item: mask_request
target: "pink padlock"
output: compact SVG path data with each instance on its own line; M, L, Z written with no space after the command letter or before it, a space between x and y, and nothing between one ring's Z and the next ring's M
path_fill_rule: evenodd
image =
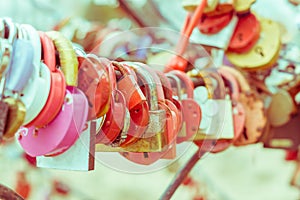
M46 155L49 156L53 156L62 153L71 147L77 140L84 129L87 120L88 112L88 102L83 92L75 87L67 87L64 103L60 112L52 122L46 126L42 128L37 128L33 126L27 128L23 127L18 131L19 137L18 139L22 147L26 153L33 157Z
M230 85L231 89L231 99L233 103L232 105L233 107L233 112L234 132L234 140L240 136L241 135L245 125L246 116L245 114L245 110L241 103L239 101L239 91L240 91L238 82L237 81L234 76L227 71L222 68L219 68L218 71L224 79L228 81Z

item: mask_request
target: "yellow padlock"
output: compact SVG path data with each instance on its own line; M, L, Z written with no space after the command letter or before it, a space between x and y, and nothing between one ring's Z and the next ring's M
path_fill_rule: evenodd
M77 86L78 80L77 82L78 74L78 62L77 57L72 45L71 41L70 41L59 32L55 31L51 31L46 34L50 37L54 44L59 54L60 65L63 72L65 76L66 84L69 86Z
M240 14L249 12L252 4L256 2L256 0L235 0L234 3L234 8L236 12Z
M234 65L244 70L255 71L255 70L266 69L272 67L277 60L279 55L281 44L280 37L281 37L280 33L280 29L277 23L273 21L266 19L259 19L261 25L261 29L260 38L258 41L247 53L241 54L228 51L226 53L228 60Z
M182 3L183 8L188 11L191 12L195 11L195 10L202 0L183 0ZM219 2L219 0L207 0L207 2L206 6L204 10L204 14L205 13L211 12L215 10Z

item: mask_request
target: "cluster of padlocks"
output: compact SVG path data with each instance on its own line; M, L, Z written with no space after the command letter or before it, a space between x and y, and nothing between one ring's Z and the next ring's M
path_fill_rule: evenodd
M291 44L282 45L280 29L276 22L261 18L250 11L251 4L255 1L237 1L233 3L229 1L184 1L184 7L190 11L184 27L183 32L187 39L182 38L179 42L178 54L169 61L164 72L158 70L150 64L130 61L114 61L91 53L87 53L57 31L42 32L27 24L18 24L7 18L0 19L1 51L0 58L1 90L0 137L6 140L16 137L24 151L32 157L37 157L39 166L58 166L59 160L68 158L82 164L80 168L69 169L93 169L94 164L93 159L95 152L118 152L127 159L138 164L149 165L160 159L176 159L176 143L192 142L204 151L217 153L226 149L231 145L240 146L263 142L265 147L297 150L300 140L296 132L298 125L298 106L295 98L299 91L300 82L293 64L299 61L291 56L288 50L295 45ZM209 69L207 63L202 66L191 66L183 56L188 40L196 26L203 35L212 36L223 33L228 29L234 30L230 40L226 46L224 62L215 69ZM294 76L291 81L278 83L274 92L268 89L267 80L272 76L274 71ZM71 166L72 161L67 160Z

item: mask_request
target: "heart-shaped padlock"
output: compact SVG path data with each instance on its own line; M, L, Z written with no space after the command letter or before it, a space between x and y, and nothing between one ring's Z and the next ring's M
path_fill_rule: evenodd
M277 59L279 55L280 47L280 31L279 27L277 23L273 21L265 19L259 20L261 29L260 37L256 44L246 53L241 54L229 51L226 52L226 55L229 61L234 65L245 70L251 70L268 69L273 66Z
M54 45L51 39L43 32L39 32L41 43L42 44L43 60L45 64L50 70L51 82L50 90L48 98L45 105L41 111L36 118L26 125L26 127L34 126L39 128L44 126L50 123L57 115L60 111L64 101L66 90L66 86L65 79L63 74L60 70L56 68L55 49Z
M7 98L3 101L9 105L9 109L8 113L6 126L4 134L4 138L10 138L14 136L17 131L24 122L26 111L26 106L20 99L21 92L26 84L28 83L30 75L32 66L33 56L33 47L29 42L22 39L18 39L14 41L11 56L6 76L9 81L5 86L6 90L5 90L4 94ZM16 71L22 71L23 76L18 76L21 74ZM18 85L18 81L21 85ZM13 73L16 72L16 74ZM16 79L19 78L19 80Z
M104 66L100 65L97 58L93 58L92 56L84 55L78 57L80 67L78 76L78 88L84 92L87 97L89 104L89 113L88 118L89 120L96 119L97 117L103 109L103 103L106 104L109 99L110 101L110 92L111 88L106 70Z
M120 145L123 147L133 143L139 139L146 130L149 122L149 107L146 98L137 82L137 77L134 71L130 67L130 65L134 65L134 63L121 63L113 62L116 72L121 72L121 78L118 79L117 86L120 91L125 95L126 105L130 113L130 126L128 131L126 140Z
M189 77L184 73L180 71L175 70L170 72L170 74L173 74L179 78L181 82L180 84L182 88L185 88L187 97L186 98L181 98L182 107L183 115L183 127L186 129L181 131L185 131L185 136L177 138L177 143L180 143L188 140L194 136L197 132L200 124L202 115L200 106L199 105L193 98L194 94L193 93L194 87L193 83ZM185 95L179 94L182 97Z
M199 24L198 25L199 30L203 33L206 34L215 34L219 32L225 27L229 24L232 18L233 14L234 13L230 12L222 15L214 16L202 16L202 18Z
M172 112L173 126L173 130L177 137L179 136L179 133L182 127L183 122L182 105L180 101L174 98L173 97L173 93L171 84L169 80L165 74L161 71L155 70L156 73L160 79L164 93L165 99L165 103L169 108ZM164 159L174 159L176 156L176 140L173 141L174 145L170 145L168 152L161 157Z
M86 98L84 94L78 88L68 86L66 93L65 100L60 112L53 121L49 123L46 127L41 128L37 128L33 126L28 128L24 127L20 129L18 139L22 147L26 153L32 156L52 155L56 155L65 151L72 146L79 136L83 130L87 119L88 111L88 103Z
M260 24L255 15L251 13L248 13L250 14L240 16L236 27L232 37L229 44L228 50L233 52L240 53L245 53L249 51L256 43L258 40L260 36Z
M250 87L249 83L244 76L240 72L233 68L229 67L222 67L222 69L226 70L233 75L238 82L242 93L240 93L239 101L243 106L245 110L246 117L245 126L243 133L238 139L234 141L234 145L238 146L256 143L261 136L266 126L267 120L264 109L264 103Z
M97 132L96 139L96 143L107 144L112 144L119 136L120 135L125 124L126 112L126 101L124 95L118 90L116 80L114 69L114 68L111 63L110 63L107 67L109 78L111 83L112 91L111 98L110 107L107 113L106 113L104 121L102 127ZM123 142L126 138L127 137L126 133L121 142Z
M33 27L29 25L21 25L19 29L23 29L25 37L31 42L34 48L34 56L32 64L33 66L33 73L29 81L26 85L22 92L23 95L20 98L24 103L26 107L26 116L23 124L25 125L29 123L36 118L41 111L45 105L48 98L50 92L51 80L50 71L48 67L43 63L41 63L41 43L40 38L37 31Z
M102 77L101 84L98 84L98 86L96 89L95 99L96 107L98 107L97 104L100 106L96 114L98 115L96 115L98 118L104 116L108 111L110 105L111 97L111 92L112 90L109 77L107 71L107 69L106 72ZM88 54L87 56L90 60L94 62L99 69L98 70L102 69L102 68L106 69L107 68L104 66L108 66L110 63L110 61L108 59L104 58L99 58L93 54Z
M176 124L174 121L174 131L178 133L181 130L183 122L182 104L181 103L178 99L173 98L173 91L172 86L168 78L163 72L159 71L155 71L158 76L159 77L162 84L163 89L166 103L169 107L175 114L177 119Z

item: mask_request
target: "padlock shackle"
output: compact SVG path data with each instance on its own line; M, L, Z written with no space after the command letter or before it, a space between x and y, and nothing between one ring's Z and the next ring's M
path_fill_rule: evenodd
M136 63L130 63L129 67L133 68L138 78L138 83L140 87L143 86L145 86L145 92L146 92L145 96L147 99L150 111L157 110L159 109L158 102L159 98L158 100L157 84L152 75L150 77L149 75L149 71L145 69L141 66Z
M143 63L136 62L134 63L138 65L142 67L140 68L147 71L147 72L151 74L151 76L155 82L157 87L156 86L157 92L157 96L159 101L163 101L163 103L165 99L164 92L162 86L162 84L159 77L151 67Z
M5 37L6 28L8 28L8 34L7 38L6 38L11 45L12 45L17 37L18 30L17 29L15 25L10 18L3 18L4 26L4 35Z
M56 49L58 51L61 69L63 72L65 77L66 83L69 86L74 86L76 87L78 83L78 62L77 57L72 44L62 33L55 31L50 31L45 33L50 37L53 42Z
M33 70L35 74L34 76L39 76L39 71L41 60L42 51L41 48L41 42L40 37L36 29L30 25L26 24L22 24L21 26L20 24L20 29L22 29L27 32L27 40L29 40L33 46L34 52L33 63L35 70Z
M213 99L214 95L213 83L208 74L208 73L202 70L203 71L198 71L195 73L191 72L193 71L187 72L187 74L189 77L198 78L202 79L204 83L204 85L208 92L208 99Z
M233 75L237 81L240 87L242 92L247 93L251 93L251 88L248 82L244 76L241 72L231 67L225 66L221 66L220 69L222 69L223 71L223 69L227 71Z
M194 86L194 85L190 77L185 73L181 71L177 70L173 70L169 72L169 73L173 74L178 77L181 81L182 82L184 83L186 89L186 93L188 97L189 98L193 99L194 93L193 94Z
M180 80L176 75L167 73L166 76L170 79L171 79L175 82L176 86L176 92L177 90L178 99L181 101L182 100L181 95L181 87Z
M51 72L53 72L57 71L56 66L55 49L54 45L52 41L47 35L47 34L41 31L39 31L39 34L41 42L43 54L43 59L45 64L47 65Z
M171 84L166 75L166 73L165 75L162 71L156 70L155 71L155 72L159 78L163 88L165 99L172 100L173 94L172 88Z
M218 70L219 74L223 77L222 78L226 80L230 85L228 86L230 89L231 94L230 95L233 102L235 105L238 102L240 93L239 94L240 89L239 91L239 85L236 79L231 73L227 71L222 68L219 68Z

